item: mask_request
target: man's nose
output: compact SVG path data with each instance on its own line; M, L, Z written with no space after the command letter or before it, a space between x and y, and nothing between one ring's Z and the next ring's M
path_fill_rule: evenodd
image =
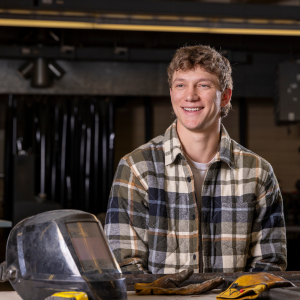
M197 93L197 89L195 87L191 86L187 89L186 97L186 101L195 101L199 99L199 97Z

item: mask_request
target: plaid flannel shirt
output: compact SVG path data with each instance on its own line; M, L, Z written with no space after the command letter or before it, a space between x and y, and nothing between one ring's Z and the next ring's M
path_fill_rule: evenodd
M111 248L123 272L175 273L191 267L196 273L199 269L198 213L195 194L193 173L183 153L177 133L176 121L162 134L121 159L116 172L110 196L106 220L105 231ZM282 198L277 181L270 163L232 140L222 125L219 151L209 166L204 181L202 191L202 218L203 272L278 271L286 270L286 238Z

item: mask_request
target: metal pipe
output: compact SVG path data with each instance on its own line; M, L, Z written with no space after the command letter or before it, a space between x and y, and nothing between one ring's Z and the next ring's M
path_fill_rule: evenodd
M240 97L239 100L239 130L240 144L245 147L247 148L248 134L248 107L246 98L242 97Z

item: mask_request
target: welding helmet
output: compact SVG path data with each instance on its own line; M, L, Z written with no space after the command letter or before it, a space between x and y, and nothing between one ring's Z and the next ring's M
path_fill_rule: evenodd
M127 299L126 283L114 256L109 247L101 225L95 216L85 212L74 210L57 210L39 214L28 218L22 221L11 230L7 243L6 254L6 277L13 287L24 300L43 300L47 297L57 292L70 291L81 291L86 293L90 299L96 300L115 299Z

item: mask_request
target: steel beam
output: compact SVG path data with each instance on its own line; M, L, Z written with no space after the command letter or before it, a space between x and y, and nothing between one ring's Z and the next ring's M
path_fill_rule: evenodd
M30 82L18 75L17 70L24 62L24 60L6 59L0 59L0 76L1 82L0 89L0 93L5 94L11 93L16 94L74 95L124 96L136 96L149 97L164 96L169 97L169 90L167 80L167 68L169 61L148 63L144 62L112 61L85 61L57 60L58 64L64 69L66 73L63 78L54 82L52 88L34 88L30 86ZM289 55L279 55L267 53L251 53L251 60L249 63L243 59L243 55L236 55L233 51L229 57L233 67L233 80L234 84L233 97L258 98L273 98L276 85L276 71L280 62L285 61L289 59ZM295 55L295 60L300 58Z
M170 62L175 51L175 49L146 49L138 48L116 47L86 47L82 48L78 47L69 47L66 49L60 46L45 46L41 47L35 46L2 45L1 45L0 48L0 58L12 58L31 59L38 58L70 60L79 60L90 61L94 60L103 61L120 61L151 62Z
M41 28L62 28L137 31L202 33L221 34L276 35L300 36L300 25L299 21L300 7L270 5L206 3L180 1L143 1L129 0L125 1L115 0L103 2L91 0L87 2L67 0L58 5L53 1L52 5L40 3L34 6L12 1L8 4L2 0L0 0L0 26L36 27Z
M290 6L254 4L248 4L232 3L228 4L220 3L205 3L190 1L159 1L113 0L107 1L91 0L87 1L77 0L51 1L44 1L40 0L35 2L31 0L9 0L0 0L0 8L11 9L53 10L60 12L68 11L91 12L123 13L146 14L181 15L193 16L222 17L251 18L281 19L298 20L300 13L300 6Z

